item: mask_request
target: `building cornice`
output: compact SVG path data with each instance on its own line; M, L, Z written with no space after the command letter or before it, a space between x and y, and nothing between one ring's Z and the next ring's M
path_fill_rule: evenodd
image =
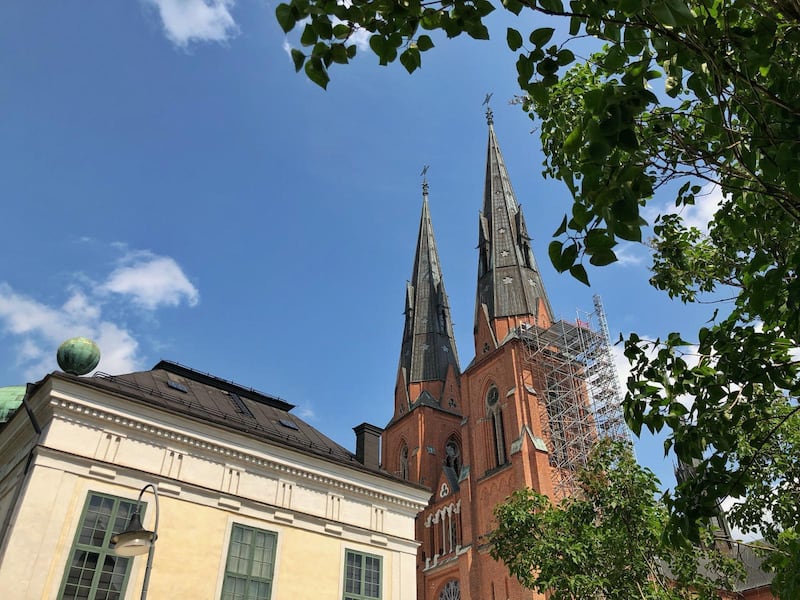
M178 431L129 415L124 415L80 402L54 390L50 396L50 405L56 417L75 422L85 423L87 417L103 423L112 424L125 430L198 449L205 453L224 458L226 462L235 461L281 474L288 475L324 486L360 495L364 497L399 506L418 512L427 505L427 491L419 490L420 500L417 500L379 491L358 483L329 476L293 465L221 444L190 433ZM376 483L385 484L385 480L376 476ZM366 478L370 477L360 471L358 473ZM298 455L307 460L307 455ZM292 451L281 448L285 452Z

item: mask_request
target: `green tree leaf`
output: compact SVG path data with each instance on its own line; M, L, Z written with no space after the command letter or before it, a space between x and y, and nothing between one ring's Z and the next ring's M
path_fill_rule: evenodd
M434 47L434 43L428 35L422 35L417 38L417 47L421 53L429 50Z
M305 64L305 72L309 79L324 89L326 89L329 81L329 77L321 59L312 56Z
M540 48L550 41L555 31L554 28L547 27L543 28L534 29L529 36L529 41L538 48Z
M306 58L304 54L300 51L296 49L291 49L291 56L295 69L298 73L302 69Z
M507 42L508 46L512 51L516 51L521 47L523 43L521 34L517 30L512 28L507 28Z
M293 16L291 8L289 5L282 3L277 6L276 11L276 17L279 24L286 34L294 28L296 21Z

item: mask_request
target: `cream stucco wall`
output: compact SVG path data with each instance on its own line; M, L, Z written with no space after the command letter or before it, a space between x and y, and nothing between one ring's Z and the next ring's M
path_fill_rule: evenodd
M414 516L427 499L427 493L388 479L281 447L275 447L170 414L130 404L69 381L51 380L54 389L43 388L32 403L44 430L23 476L20 469L0 471L0 490L23 484L12 510L11 524L0 546L0 599L56 599L87 495L92 491L134 500L147 482L159 486L160 525L149 589L151 598L219 599L232 524L238 523L278 534L272 598L341 598L346 548L382 557L383 600L411 600L416 597ZM144 575L145 557L134 559L125 599L138 598ZM155 506L151 493L145 492L145 526L152 526ZM0 456L21 454L0 434ZM20 420L13 427L22 432L26 424Z

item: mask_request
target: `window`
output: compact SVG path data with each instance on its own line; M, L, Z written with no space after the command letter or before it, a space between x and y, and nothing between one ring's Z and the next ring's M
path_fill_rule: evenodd
M409 476L408 451L408 447L404 442L400 451L400 477L405 480L407 480Z
M491 423L491 436L493 441L495 460L495 466L501 466L507 462L505 439L502 415L502 410L498 401L499 395L497 388L493 386L488 391L486 400L487 406L487 415Z
M167 382L168 387L179 391L184 393L188 393L188 388L183 384L179 382L169 379Z
M231 533L222 591L221 600L268 600L271 594L277 534L270 532L237 524L234 524Z
M348 550L345 559L344 590L344 600L365 600L381 598L381 557L370 555Z
M117 557L110 548L109 541L113 533L125 531L137 502L91 492L87 498L66 568L58 600L119 600L123 597L132 561L124 557ZM144 502L141 506L142 514L145 506Z
M445 586L442 590L439 595L439 600L460 600L461 596L460 593L459 580L450 580Z
M457 438L451 436L446 443L445 448L445 464L453 469L457 477L460 476L462 467L461 454L461 450Z

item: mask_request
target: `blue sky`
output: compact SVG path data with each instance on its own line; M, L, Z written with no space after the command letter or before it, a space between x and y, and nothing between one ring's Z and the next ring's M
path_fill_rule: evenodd
M431 210L463 367L471 360L476 267L477 215L481 208L487 131L481 101L492 91L495 127L519 202L523 206L546 287L557 316L574 320L577 310L590 311L594 292L603 297L613 338L630 331L655 337L677 329L691 333L713 310L674 303L647 286L649 258L645 246L623 247L621 264L590 272L591 289L555 272L547 260L547 243L569 205L565 188L540 176L542 157L532 121L508 101L517 91L514 58L506 48L504 22L497 16L492 42L435 39L438 47L424 55L422 70L409 77L401 66L379 67L375 56L364 52L350 66L334 68L327 93L293 71L284 36L274 19L275 1L243 0L143 0L131 2L41 3L12 0L0 25L0 193L4 212L0 247L0 385L22 384L55 369L55 348L73 334L96 338L104 354L99 369L111 373L149 368L163 357L271 393L299 406L295 412L347 447L354 448L352 427L364 421L383 426L390 417L403 318L404 285L411 273L421 202L419 171L428 163ZM668 481L671 467L652 440L637 444L640 459ZM657 198L651 215L667 208L671 198Z

